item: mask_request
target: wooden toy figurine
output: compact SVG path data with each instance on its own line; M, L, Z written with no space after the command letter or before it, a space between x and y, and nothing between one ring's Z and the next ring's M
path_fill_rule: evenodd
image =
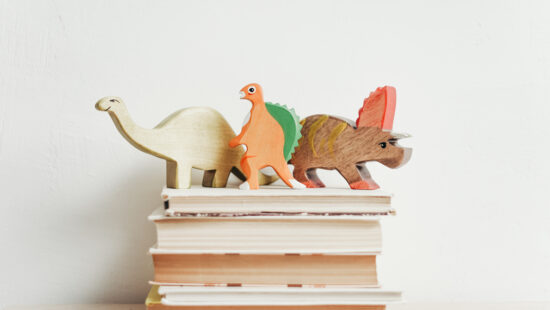
M397 168L408 162L413 149L401 147L397 143L398 139L410 136L391 132L394 117L396 96L395 88L388 86L375 90L364 102L363 106L359 111L359 117L356 122L357 126L348 121L333 116L323 115L316 115L310 116L303 120L302 137L290 161L294 166L293 176L309 188L325 186L316 174L316 169L336 169L346 180L352 189L375 189L379 188L370 175L365 165L367 161L377 161L390 168Z
M231 139L235 137L235 133L220 113L213 109L204 107L193 107L179 110L169 116L152 129L142 128L133 122L123 101L117 97L105 97L97 102L95 106L97 110L108 112L121 135L133 146L144 152L166 160L167 166L167 188L189 188L191 184L191 168L206 170L203 177L203 186L214 187L225 187L231 171L243 181L246 179L241 170L239 161L244 153L243 147L229 148L228 144ZM256 176L260 184L269 184L278 178L261 174Z
M285 133L282 126L269 112L264 101L262 89L260 85L254 83L245 86L241 90L241 99L249 100L252 104L249 120L243 127L239 135L232 139L229 144L232 148L242 144L246 145L246 151L241 160L241 166L244 172L247 177L247 181L240 186L241 189L259 189L258 171L265 167L272 167L274 170L287 186L296 189L306 188L305 186L295 180L289 170L285 156ZM292 138L297 140L300 136L295 133ZM292 141L289 145L293 145Z

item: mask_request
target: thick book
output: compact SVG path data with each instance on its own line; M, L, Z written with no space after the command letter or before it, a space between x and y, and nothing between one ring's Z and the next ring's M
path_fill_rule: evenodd
M237 301L229 304L221 305L217 304L215 305L202 303L201 305L194 304L190 306L188 301L182 302L178 300L171 300L170 297L164 297L159 294L159 287L155 285L151 289L145 303L148 310L196 310L200 309L211 310L385 310L386 308L384 304L376 304L352 305L346 304L318 305L312 304L272 305L261 304L263 305L244 305ZM330 302L337 302L336 298ZM303 303L309 302L308 300Z
M362 216L274 216L270 217L260 216L220 217L215 216L203 217L188 216L172 217L165 216L163 210L158 209L148 218L156 224L157 232L157 249L172 250L179 250L179 253L208 253L213 254L236 253L244 254L273 253L283 254L288 253L380 253L382 245L381 226L378 217Z
M154 265L154 279L151 284L169 285L210 286L263 286L267 285L292 286L350 286L377 287L378 284L375 255L351 255L347 254L335 255L315 254L311 255L291 254L181 254L176 251L157 250L151 249Z
M352 305L362 306L370 305L374 306L387 304L401 301L401 292L389 290L362 288L314 288L292 287L205 287L159 286L158 293L161 297L161 303L165 305L174 306L229 306L233 305L250 306L305 306Z
M164 188L161 195L164 202L166 215L171 216L185 215L190 216L206 216L210 215L223 216L238 216L242 215L253 216L298 215L313 215L336 216L349 214L354 215L392 215L396 212L391 206L391 195L381 190L371 190L329 189L325 188L297 190L273 186L263 187L258 190L241 190L237 188L211 188L193 187L189 189L176 189Z

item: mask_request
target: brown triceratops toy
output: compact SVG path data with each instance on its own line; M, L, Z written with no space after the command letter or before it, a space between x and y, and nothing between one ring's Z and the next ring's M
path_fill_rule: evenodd
M302 137L290 162L294 167L293 177L310 188L319 187L325 187L315 172L317 168L332 170L336 169L346 180L352 189L375 189L379 188L370 175L365 165L367 161L377 161L390 168L397 168L408 162L413 149L401 147L397 143L398 139L410 136L406 134L399 134L391 132L394 117L396 96L395 87L385 86L374 91L364 102L363 106L359 111L359 117L355 123L336 117L325 115L312 115L302 121Z

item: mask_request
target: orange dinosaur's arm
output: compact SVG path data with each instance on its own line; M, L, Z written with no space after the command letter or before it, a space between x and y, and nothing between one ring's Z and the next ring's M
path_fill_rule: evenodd
M237 146L244 143L243 142L243 141L248 131L249 123L251 122L248 122L248 123L244 125L240 133L232 139L230 140L229 145L232 148Z
M238 136L234 137L231 141L230 139L229 145L232 149L233 148L243 143L241 143L241 137L242 139L241 135Z

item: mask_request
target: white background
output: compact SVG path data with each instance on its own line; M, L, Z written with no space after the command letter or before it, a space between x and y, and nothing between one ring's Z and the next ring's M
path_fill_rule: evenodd
M380 260L382 281L386 286L402 288L408 301L473 301L550 300L550 206L548 202L550 134L550 4L546 1L372 1L0 1L0 246L0 305L50 303L142 303L152 276L152 262L146 251L155 241L154 227L145 218L160 202L159 194L164 182L164 161L136 150L119 135L107 113L94 110L95 101L106 95L122 96L137 123L151 128L173 111L188 106L212 106L222 113L237 132L250 105L237 97L240 88L251 81L263 84L266 100L292 105L301 116L325 112L355 119L363 98L378 86L395 85L398 97L394 130L410 132L415 137L402 143L415 148L411 162L397 171L371 164L372 175L385 189L394 192L398 217L384 220L385 252ZM331 186L346 186L335 172L320 174Z

